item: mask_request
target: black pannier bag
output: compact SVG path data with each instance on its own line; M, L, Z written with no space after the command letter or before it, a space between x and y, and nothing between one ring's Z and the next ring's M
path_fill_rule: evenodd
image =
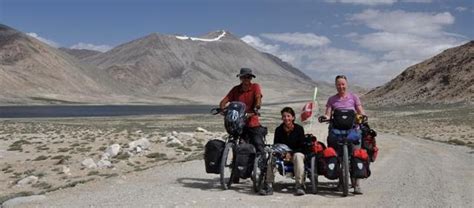
M324 176L329 179L332 180L338 179L339 177L339 169L340 169L337 157L331 157L329 158L325 158L325 167Z
M324 170L321 171L321 173L323 173L325 177L331 180L334 180L338 178L339 176L340 169L339 165L336 151L331 147L328 148L323 151L323 155L324 161L323 159L324 165ZM319 170L318 173L319 175Z
M355 149L353 153L353 155L351 159L351 165L350 169L351 177L358 178L367 178L371 175L369 167L368 155L365 149Z
M252 144L244 143L238 146L236 150L236 162L235 160L236 170L239 177L245 179L250 177L253 169L253 166L256 154L256 150L254 146Z
M354 124L355 120L356 114L353 110L347 109L335 109L333 115L332 124L333 126L331 127L341 130L348 130L352 128Z
M222 156L225 146L225 142L220 140L214 139L206 143L205 148L204 157L205 163L206 173L212 173L219 174L220 172L220 165Z
M371 173L369 167L369 162L365 160L358 158L353 157L351 161L351 166L350 170L351 174L351 177L356 178L367 178L369 177Z

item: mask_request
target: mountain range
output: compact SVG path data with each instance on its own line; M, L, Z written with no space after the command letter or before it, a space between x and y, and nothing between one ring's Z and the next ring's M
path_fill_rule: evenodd
M176 103L215 104L235 85L240 84L236 75L241 67L252 68L257 77L254 81L262 86L265 102L285 102L297 99L311 99L312 91L317 83L312 80L302 72L289 64L272 55L261 53L227 31L215 31L198 38L154 33L120 45L104 53L86 50L54 48L8 26L0 25L0 86L3 90L0 94L0 104L84 103L103 104L127 103L166 104Z
M241 67L252 68L257 77L253 80L261 85L265 102L272 103L311 100L314 86L318 86L319 98L323 99L336 92L333 84L315 82L303 72L273 55L258 51L227 31L214 31L199 37L191 37L180 35L170 35L155 33L121 44L106 52L81 49L54 48L11 27L0 24L0 105L33 104L65 104L69 103L86 104L217 104L224 95L235 85L240 84L236 75ZM449 49L429 59L408 68L392 80L384 85L371 90L361 97L365 103L379 105L401 105L425 103L472 103L474 95L474 40L463 45Z

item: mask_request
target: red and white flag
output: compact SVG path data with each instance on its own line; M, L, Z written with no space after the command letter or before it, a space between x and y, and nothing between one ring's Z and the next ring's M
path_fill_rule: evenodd
M311 118L314 106L314 102L312 101L307 103L306 103L302 109L302 112L300 118L301 118L301 122L305 122L306 121L310 118Z

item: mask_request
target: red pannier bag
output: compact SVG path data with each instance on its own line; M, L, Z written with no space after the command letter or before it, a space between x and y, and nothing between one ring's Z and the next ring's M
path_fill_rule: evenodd
M318 174L323 175L327 178L331 180L335 180L335 179L339 178L340 167L339 166L337 155L336 151L331 147L327 147L323 152L323 156L320 161L318 165Z
M362 144L362 148L366 150L368 154L369 158L369 162L373 162L376 160L378 153L378 148L376 144L376 141L375 136L371 135L372 134L367 134L363 139Z
M371 173L369 167L369 156L366 150L357 148L358 149L354 149L353 154L351 160L351 168L350 173L351 171L351 177L356 178L367 178L369 177Z

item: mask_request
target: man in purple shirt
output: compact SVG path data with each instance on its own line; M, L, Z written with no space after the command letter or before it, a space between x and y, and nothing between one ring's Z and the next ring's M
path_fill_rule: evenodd
M338 75L335 79L335 85L338 93L335 95L330 97L327 102L326 107L325 116L324 114L325 119L331 118L332 112L336 109L349 109L354 110L361 115L365 115L361 102L358 96L352 93L347 91L347 80L346 76L342 75ZM354 194L362 194L362 192L359 183L359 179L352 178L352 184L354 188ZM328 146L333 146L338 143L335 140L338 138L332 138L330 133L328 139Z

